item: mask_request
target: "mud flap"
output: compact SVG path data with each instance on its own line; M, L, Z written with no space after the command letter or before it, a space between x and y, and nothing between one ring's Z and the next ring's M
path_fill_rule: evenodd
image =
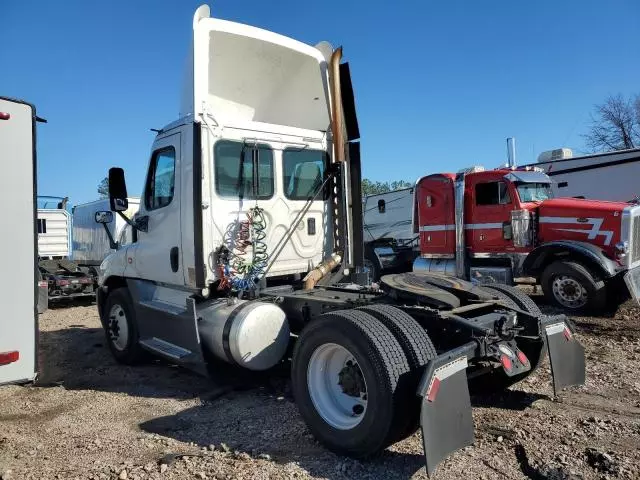
M418 394L423 397L421 408L421 425L424 447L425 460L427 473L431 475L439 463L451 453L474 443L474 430L471 406L466 373L468 356L474 352L476 344L472 342L464 346L438 356L430 361L427 365L418 389Z
M553 380L554 395L557 395L560 390L566 387L574 385L582 385L585 381L585 352L584 347L576 340L573 329L572 330L564 315L543 318L541 322L546 339L550 361Z

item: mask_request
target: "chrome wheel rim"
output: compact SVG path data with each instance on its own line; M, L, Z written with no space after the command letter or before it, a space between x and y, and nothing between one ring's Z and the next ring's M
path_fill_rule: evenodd
M554 278L552 284L552 289L554 297L558 303L567 308L580 308L586 306L588 299L588 295L587 291L579 281L572 277L564 275L561 275Z
M109 312L108 325L109 338L114 347L119 351L123 351L127 348L129 334L128 329L128 325L126 315L124 309L119 305L117 304L112 306Z
M307 370L307 380L310 397L316 410L326 423L339 430L349 430L360 424L365 415L367 407L367 391L364 376L353 354L345 348L335 343L329 343L320 346L314 351L310 359Z

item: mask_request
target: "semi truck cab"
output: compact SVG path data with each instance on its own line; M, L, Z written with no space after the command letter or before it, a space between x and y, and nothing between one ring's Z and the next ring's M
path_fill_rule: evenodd
M540 284L548 298L557 305L568 310L601 309L622 302L626 296L618 294L621 289L638 298L634 280L640 257L634 249L637 243L635 230L640 228L640 207L632 204L570 198L554 198L551 179L545 174L534 168L485 170L481 167L472 167L456 174L448 173L430 175L419 179L416 191L414 228L420 236L421 255L414 263L414 271L441 271L447 274L482 282L512 283L514 279L533 278Z

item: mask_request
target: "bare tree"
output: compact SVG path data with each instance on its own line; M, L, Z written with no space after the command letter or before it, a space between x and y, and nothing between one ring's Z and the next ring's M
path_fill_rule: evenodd
M634 148L640 145L640 95L633 96L628 99L619 94L608 98L605 102L595 106L595 111L591 118L590 131L584 136L587 146L594 151L613 151Z

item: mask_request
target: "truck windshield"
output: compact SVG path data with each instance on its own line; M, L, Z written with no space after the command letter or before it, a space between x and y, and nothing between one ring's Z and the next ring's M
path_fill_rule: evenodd
M549 183L518 183L516 184L519 197L521 202L535 202L542 201L553 198L553 192Z

